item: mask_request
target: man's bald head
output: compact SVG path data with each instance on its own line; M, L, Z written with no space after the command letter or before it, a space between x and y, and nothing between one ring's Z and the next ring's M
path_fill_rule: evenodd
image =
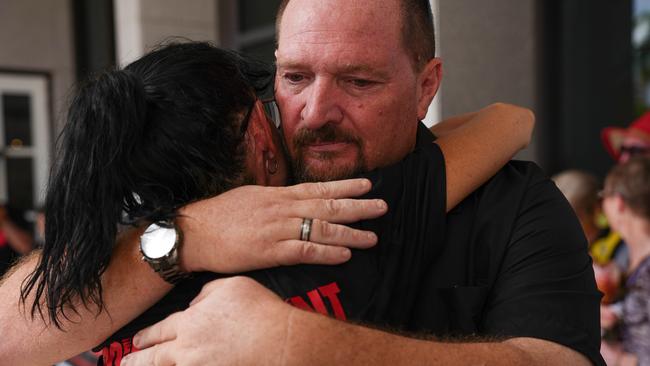
M415 71L420 71L427 62L435 57L435 37L433 19L430 4L428 0L396 0L400 2L402 43L404 48L410 55L412 62ZM283 0L278 10L276 21L276 34L279 40L280 26L284 12L290 0ZM371 5L375 0L370 0Z

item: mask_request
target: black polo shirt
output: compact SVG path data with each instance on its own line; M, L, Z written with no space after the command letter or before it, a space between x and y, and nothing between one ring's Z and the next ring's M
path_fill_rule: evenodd
M601 295L597 290L587 243L575 214L562 194L534 163L512 161L447 215L445 244L430 267L426 286L420 288L420 296L410 324L411 331L433 334L443 338L458 336L462 339L477 337L497 338L528 337L549 340L569 347L585 355L596 365L605 365L600 353L599 302Z

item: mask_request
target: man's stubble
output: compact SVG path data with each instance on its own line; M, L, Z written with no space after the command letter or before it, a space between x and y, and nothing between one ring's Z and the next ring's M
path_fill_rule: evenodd
M344 131L331 124L325 124L321 128L314 130L304 128L296 132L292 140L292 144L296 155L289 154L293 178L296 183L327 181L345 179L357 176L362 173L367 172L368 170L363 148L363 141L358 137ZM337 152L326 152L312 153L310 158L318 160L320 163L330 167L327 169L316 170L308 164L305 150L311 143L321 143L323 142L342 142L351 144L356 146L357 154L353 164L345 166L336 165Z

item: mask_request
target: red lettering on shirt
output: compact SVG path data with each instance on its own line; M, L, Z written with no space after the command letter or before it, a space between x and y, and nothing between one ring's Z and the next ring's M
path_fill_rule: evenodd
M340 291L340 290L336 282L334 282L327 285L323 286L318 289L329 301L333 309L335 317L340 320L346 320L346 316L343 309L342 305L337 295Z
M314 309L309 305L305 302L303 298L299 296L295 296L286 300L285 301L298 308L307 311L314 311Z
M288 299L286 301L298 308L309 311L314 311L326 315L330 315L323 301L322 296L326 297L328 299L332 309L334 317L340 320L346 320L346 316L342 305L338 297L340 290L336 282L331 283L307 292L307 296L311 302L311 306L300 296L295 296Z
M121 341L116 341L107 346L102 349L102 360L104 365L119 366L122 360L127 354L132 353L139 350L132 344L132 338L128 338Z
M328 311L324 304L320 294L319 294L317 290L312 290L307 293L307 295L311 301L312 305L316 311L324 315L328 315Z

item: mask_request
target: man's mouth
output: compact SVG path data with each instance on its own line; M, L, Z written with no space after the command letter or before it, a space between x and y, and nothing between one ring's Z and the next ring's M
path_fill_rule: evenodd
M305 145L306 150L317 153L333 152L337 152L348 148L354 145L352 142L340 141L317 141L315 142L309 143Z
M311 150L337 150L342 149L348 146L352 145L352 143L347 141L315 141L306 145L307 148Z

